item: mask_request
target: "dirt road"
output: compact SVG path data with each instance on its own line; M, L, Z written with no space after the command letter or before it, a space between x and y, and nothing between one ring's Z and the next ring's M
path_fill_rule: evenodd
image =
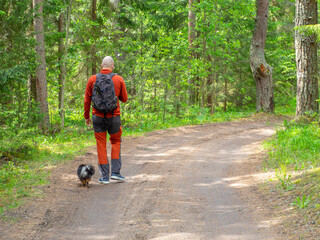
M244 163L260 142L274 134L273 127L262 122L247 121L180 128L154 132L142 137L124 139L122 148L123 164L122 174L128 179L123 183L116 183L112 182L108 185L99 185L97 181L99 173L95 175L90 188L81 188L75 174L77 166L81 163L90 163L96 165L97 159L94 147L89 149L88 153L57 169L52 174L52 182L46 191L47 196L32 203L25 208L17 210L15 214L25 219L15 228L1 229L3 239L42 239L51 240L78 239L91 240L114 239L127 240L131 239L178 240L186 239L239 240L278 239L273 233L274 229L260 216L251 211L245 197L239 195L238 189L248 187L237 182L238 173L245 174L246 169Z

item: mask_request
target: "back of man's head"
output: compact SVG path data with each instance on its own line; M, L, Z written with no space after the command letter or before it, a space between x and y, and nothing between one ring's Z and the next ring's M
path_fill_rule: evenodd
M114 61L110 56L106 56L103 60L101 65L103 69L104 68L110 68L114 65Z

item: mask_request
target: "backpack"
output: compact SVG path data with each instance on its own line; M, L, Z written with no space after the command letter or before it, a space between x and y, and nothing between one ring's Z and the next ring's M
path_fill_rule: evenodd
M100 73L96 74L96 81L93 87L92 97L91 98L93 105L93 107L97 110L101 112L107 113L108 112L113 112L117 107L118 98L116 97L115 92L114 85L112 79L112 77L117 74L113 74L115 73L103 74Z

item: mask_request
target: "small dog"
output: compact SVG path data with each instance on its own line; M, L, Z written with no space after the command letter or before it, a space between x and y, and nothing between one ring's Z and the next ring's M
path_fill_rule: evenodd
M78 167L77 172L77 174L79 178L79 179L84 187L87 186L89 186L89 181L90 183L91 177L95 174L95 170L93 166L92 165L82 164Z

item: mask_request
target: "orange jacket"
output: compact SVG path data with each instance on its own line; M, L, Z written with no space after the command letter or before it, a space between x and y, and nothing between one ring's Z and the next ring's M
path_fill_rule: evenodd
M120 99L123 103L127 101L127 95L126 86L124 81L122 77L118 75L115 75L112 79L114 86L115 90L115 94L118 98L118 107L114 110L113 115L113 116L117 116L120 115L120 106L119 101ZM84 105L84 118L89 120L90 116L90 111L91 101L92 91L94 84L96 81L96 75L92 75L88 80L85 92ZM92 114L100 117L104 117L104 113L99 111L92 107ZM99 73L106 74L111 73L112 71L108 69L102 69ZM112 117L112 114L113 113L107 113L106 116L107 118Z

